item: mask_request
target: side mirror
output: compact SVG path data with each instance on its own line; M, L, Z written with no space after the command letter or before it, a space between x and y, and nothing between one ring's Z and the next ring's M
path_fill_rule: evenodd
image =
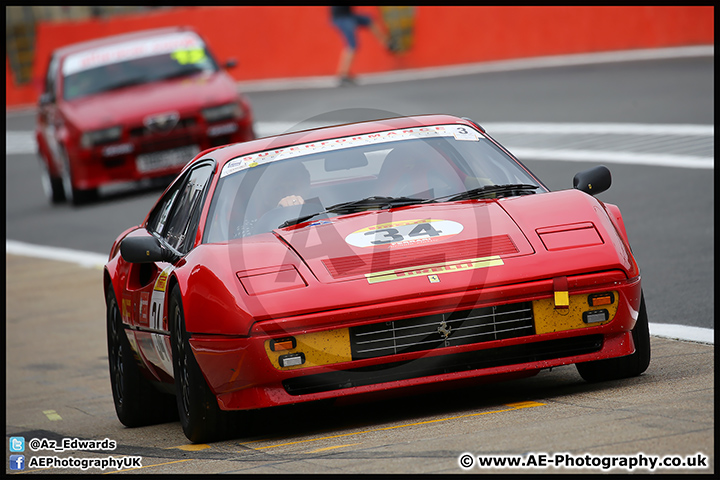
M168 262L172 263L177 260L177 256L172 252L162 246L157 238L149 236L142 236L128 237L123 240L120 245L120 252L123 259L130 263L141 263Z
M604 192L610 188L612 180L610 170L604 166L597 166L590 169L577 173L573 179L573 187L591 195L595 195Z

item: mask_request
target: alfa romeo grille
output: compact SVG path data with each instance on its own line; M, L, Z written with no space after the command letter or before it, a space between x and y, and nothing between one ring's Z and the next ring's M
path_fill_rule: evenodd
M153 138L161 137L169 133L180 134L187 133L185 130L192 128L196 125L196 121L193 117L180 118L175 126L171 129L163 133L155 131L144 125L139 126L130 130L130 136L134 138L155 137Z
M531 302L520 303L480 308L456 312L417 317L350 328L350 336L352 359L357 360L432 349L448 346L455 346L534 335L534 326Z

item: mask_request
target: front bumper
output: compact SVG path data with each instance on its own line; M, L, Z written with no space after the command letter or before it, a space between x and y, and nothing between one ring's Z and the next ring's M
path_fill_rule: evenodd
M554 308L553 293L547 289L548 282L517 286L525 295L513 295L513 288L503 287L508 302L492 300L497 295L487 290L473 299L464 299L462 305L471 305L469 310L456 301L456 308L444 313L433 310L424 315L391 313L393 308L365 307L363 314L355 312L351 321L329 327L321 320L316 328L301 328L300 323L275 321L258 326L250 337L226 337L214 335L192 335L190 343L201 368L222 409L227 410L245 410L480 377L537 371L544 368L629 355L635 351L631 333L638 315L641 291L640 278L626 280L618 273L611 275L584 276L583 285L570 290L568 308ZM585 312L598 310L587 303L591 294L613 291L614 303L607 306L606 320L587 324ZM468 315L457 317L459 311L469 311ZM370 346L361 351L359 343Z

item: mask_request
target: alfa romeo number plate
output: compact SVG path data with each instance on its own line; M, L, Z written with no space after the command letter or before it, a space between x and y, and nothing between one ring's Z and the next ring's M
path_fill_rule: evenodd
M192 159L200 150L198 145L191 145L173 149L138 155L136 159L137 170L142 173L150 172L184 165Z

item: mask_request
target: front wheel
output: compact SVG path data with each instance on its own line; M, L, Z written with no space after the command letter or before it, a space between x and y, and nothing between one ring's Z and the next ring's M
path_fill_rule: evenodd
M98 195L98 189L79 189L75 188L73 181L72 169L67 152L61 148L61 158L63 165L63 170L60 183L61 183L64 197L71 205L77 206L97 199Z
M635 352L628 356L581 363L576 364L576 368L583 379L589 382L595 382L620 379L638 376L644 372L650 364L651 350L648 319L643 294L641 294L641 303L637 321L632 331L632 335L635 346Z
M216 398L207 384L189 344L189 336L186 330L181 296L179 288L176 284L171 292L169 306L169 320L171 327L171 339L177 408L183 430L187 438L194 443L203 443L220 439L228 433L229 419L229 414L220 409Z
M40 160L41 168L41 178L44 192L50 203L54 205L65 201L65 194L62 179L51 174L48 166L45 160L41 158Z

